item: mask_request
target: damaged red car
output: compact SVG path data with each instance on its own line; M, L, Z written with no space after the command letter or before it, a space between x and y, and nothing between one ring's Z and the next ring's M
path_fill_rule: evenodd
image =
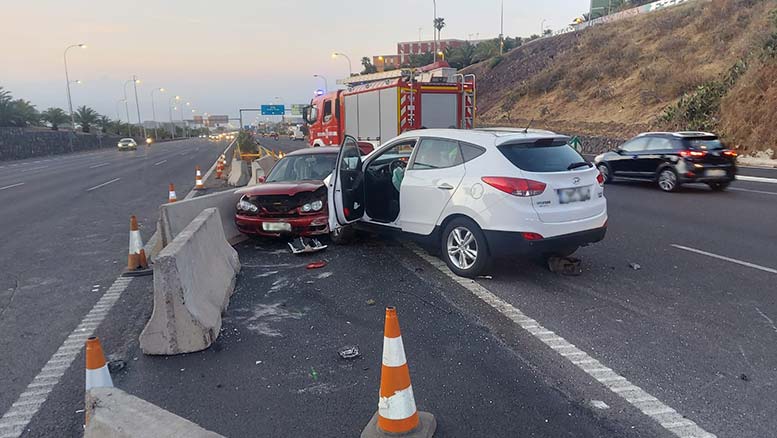
M289 153L276 163L263 183L242 190L243 195L236 206L235 222L239 231L247 235L273 237L288 235L309 237L328 234L329 230L328 224L327 189L324 180L334 170L339 148L308 148Z

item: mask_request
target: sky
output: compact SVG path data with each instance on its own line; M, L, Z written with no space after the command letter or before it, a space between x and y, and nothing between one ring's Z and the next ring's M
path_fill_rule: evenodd
M313 77L313 73L326 77L331 90L337 80L348 76L348 62L343 58L331 59L335 50L351 57L354 72L361 71L361 57L396 53L396 42L419 40L432 40L433 0L209 0L0 0L0 85L16 97L30 100L40 110L50 107L67 108L63 53L68 45L86 43L86 49L72 48L67 54L70 79L83 81L71 87L73 106L87 105L115 120L119 109L122 120L126 120L123 104L116 103L124 97L123 84L135 74L141 81L137 89L142 120L152 120L151 89L165 87L166 93L154 93L157 120L167 121L169 97L179 95L199 113L238 115L238 108L258 108L261 104L309 102L314 90L324 86L323 80ZM530 36L544 28L559 29L588 9L588 0L504 0L504 32L506 36ZM437 15L447 22L440 38L483 39L499 35L501 0L437 0ZM128 86L132 121L137 121L132 86Z

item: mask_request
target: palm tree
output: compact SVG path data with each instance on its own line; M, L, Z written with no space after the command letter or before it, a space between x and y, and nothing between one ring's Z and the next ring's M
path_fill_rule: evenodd
M39 124L40 118L40 114L30 102L23 99L18 99L14 100L10 92L0 87L0 126L23 127Z
M101 115L97 121L96 123L100 128L102 133L108 133L108 132L112 125L112 121L109 117L102 115Z
M52 130L58 130L59 125L66 123L70 119L67 115L62 109L51 107L41 113L41 119L45 122L50 124Z
M83 133L89 133L92 125L96 124L98 122L100 115L94 110L84 105L78 108L74 114L76 122L81 126Z
M440 17L438 17L434 19L434 28L436 29L437 33L437 39L439 42L440 38L440 33L441 31L445 26L444 18Z

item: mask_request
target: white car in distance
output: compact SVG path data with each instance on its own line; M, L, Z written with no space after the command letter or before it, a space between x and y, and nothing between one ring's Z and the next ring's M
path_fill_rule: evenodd
M351 225L357 222L409 233L439 249L440 255L452 271L461 276L470 277L481 275L493 259L515 256L569 256L579 248L604 239L607 226L607 211L603 188L603 178L597 169L568 144L570 138L547 131L499 128L478 130L426 129L406 132L392 139L364 158L360 155L357 139L347 136L341 145L335 171L329 181L330 230L336 239L347 237Z

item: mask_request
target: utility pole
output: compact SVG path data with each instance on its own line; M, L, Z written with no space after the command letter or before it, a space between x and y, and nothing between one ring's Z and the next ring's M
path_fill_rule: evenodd
M502 0L501 5L500 25L499 44L500 44L499 51L500 56L502 56L503 52L504 44L504 33L503 29L504 19L504 3Z
M435 63L437 59L438 45L437 21L436 4L436 0L433 0L434 10L433 30L434 42L434 55L433 60Z

